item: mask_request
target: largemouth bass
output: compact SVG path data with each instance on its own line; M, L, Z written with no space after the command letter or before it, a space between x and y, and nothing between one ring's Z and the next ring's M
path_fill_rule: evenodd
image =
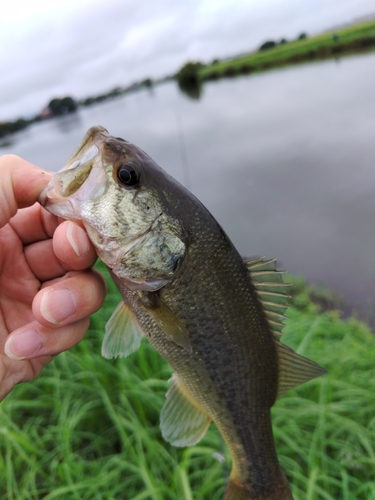
M166 173L144 152L125 140L113 137L102 127L93 127L88 131L81 144L62 171L53 176L50 183L40 196L40 202L46 209L62 218L81 221L120 291L123 299L108 322L102 348L104 357L126 356L137 350L144 335L175 371L161 413L161 430L165 439L176 446L191 446L201 440L212 420L217 425L232 455L233 464L225 495L225 500L289 500L293 498L287 481L277 459L269 411L277 398L291 388L325 373L317 364L297 354L279 341L286 307L286 287L275 267L275 260L254 259L245 261L239 254L223 230L204 206L188 191Z

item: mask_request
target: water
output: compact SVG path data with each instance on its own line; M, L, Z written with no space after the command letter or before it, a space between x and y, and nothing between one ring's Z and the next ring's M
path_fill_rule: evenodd
M230 80L206 83L201 98L195 101L181 94L173 82L125 96L115 100L80 110L78 114L38 124L21 133L12 145L2 148L2 152L13 152L49 170L59 170L91 125L103 125L114 135L122 137L138 145L154 158L161 166L189 188L207 207L224 228L243 255L264 255L277 258L288 271L306 276L310 281L327 285L373 318L375 310L375 268L374 261L375 239L375 108L374 99L375 77L375 54L282 69Z

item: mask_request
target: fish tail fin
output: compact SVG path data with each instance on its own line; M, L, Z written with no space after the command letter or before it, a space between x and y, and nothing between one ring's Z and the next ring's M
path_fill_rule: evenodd
M226 491L224 496L224 500L293 500L293 497L286 479L285 475L281 473L278 483L270 485L266 488L262 487L263 492L256 488L235 478L230 477L228 482Z

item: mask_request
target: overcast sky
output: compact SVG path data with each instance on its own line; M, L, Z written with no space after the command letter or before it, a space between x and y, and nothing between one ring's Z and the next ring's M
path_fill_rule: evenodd
M117 86L125 86L148 77L157 78L174 73L188 60L208 61L252 50L268 39L294 38L303 31L312 34L346 22L375 11L374 0L150 0L146 2L141 0L12 0L2 3L0 21L0 121L36 114L54 97L69 95L77 99L108 91Z

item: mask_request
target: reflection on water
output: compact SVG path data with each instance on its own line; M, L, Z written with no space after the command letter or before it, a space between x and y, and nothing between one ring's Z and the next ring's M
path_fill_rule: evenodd
M81 123L80 114L76 111L75 111L68 114L57 117L51 121L51 126L55 126L60 131L63 133L69 132L75 129L81 129Z
M4 148L12 146L15 142L15 137L13 136L8 136L4 138L1 138L0 141L0 148Z
M139 92L79 111L79 120L61 132L56 122L45 122L33 126L24 137L7 149L45 168L59 170L77 146L86 130L93 125L103 125L114 135L130 140L146 151L167 171L185 185L190 181L192 191L207 207L222 225L242 254L278 257L283 267L294 273L302 273L312 281L325 283L354 303L369 305L371 315L375 313L375 272L373 252L375 247L375 157L373 91L375 79L375 54L343 59L340 64L330 61L272 71L266 73L207 83L200 100L192 100L180 93L174 82L154 87L153 93Z
M196 82L187 84L183 84L179 83L178 85L181 92L182 92L192 99L194 99L199 100L202 95L203 90L203 86L202 82L198 81Z

